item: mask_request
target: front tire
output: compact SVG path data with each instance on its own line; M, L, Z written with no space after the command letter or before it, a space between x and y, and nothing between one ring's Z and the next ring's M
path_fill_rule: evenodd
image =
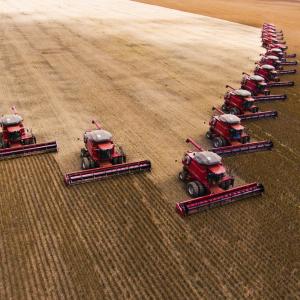
M229 189L231 185L230 181L225 181L221 183L220 186L222 189L227 190Z
M215 148L219 148L225 146L224 144L225 144L223 139L220 137L216 137L215 139L214 137L212 144L213 142L213 147Z
M87 150L84 148L82 148L80 153L80 157L82 158L87 156Z
M229 112L231 114L236 115L240 115L240 110L238 108L234 107L230 109Z
M188 172L185 170L181 170L183 171L179 172L178 176L179 180L183 181L184 183L186 181L188 176Z
M90 160L86 157L84 157L82 158L82 162L81 166L83 170L86 170L91 168Z
M187 193L193 198L199 197L205 195L205 188L200 182L194 181L193 182L189 182L187 185Z

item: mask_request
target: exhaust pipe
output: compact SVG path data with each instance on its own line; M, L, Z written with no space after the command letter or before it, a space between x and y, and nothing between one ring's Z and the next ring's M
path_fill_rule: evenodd
M251 197L260 196L264 192L264 188L262 184L256 183L247 184L242 186L236 187L226 191L221 192L216 194L212 194L197 198L191 199L184 201L176 203L176 210L178 214L182 217L188 216L195 213L219 206L222 206L228 204Z
M14 148L9 148L1 149L0 152L0 160L4 159L21 157L23 156L27 156L37 154L47 153L56 152L58 151L58 147L56 141L55 141L50 142L37 144L32 144L20 147Z
M231 146L220 147L218 148L213 148L209 150L223 157L234 156L232 155L240 154L244 154L256 152L260 151L264 151L271 150L273 147L273 142L271 141L261 141L259 142L247 143L239 145Z
M148 159L143 161L135 162L116 165L109 167L97 168L70 173L65 174L64 179L66 185L73 185L92 181L105 179L109 177L120 175L131 174L139 172L147 171L151 171L151 163Z

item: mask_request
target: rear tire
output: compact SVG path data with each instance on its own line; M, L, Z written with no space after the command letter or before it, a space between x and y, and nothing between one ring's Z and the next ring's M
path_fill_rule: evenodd
M221 110L226 113L227 111L228 113L228 109L226 105L226 104L224 104L221 106Z
M183 171L179 172L178 176L179 180L183 181L184 183L187 179L188 173L186 170L181 170Z
M212 135L211 131L207 131L206 136L207 139L212 139Z
M86 170L91 168L90 160L86 157L83 157L82 160L82 164L81 166L83 170Z
M87 156L87 150L84 148L82 148L80 153L80 157L82 158Z

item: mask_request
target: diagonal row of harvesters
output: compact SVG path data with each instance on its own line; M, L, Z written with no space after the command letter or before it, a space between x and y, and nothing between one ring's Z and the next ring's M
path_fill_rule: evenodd
M91 122L96 125L96 129L84 132L84 142L85 148L81 149L82 170L75 172L66 174L64 178L66 185L72 185L90 181L102 179L116 175L120 175L151 170L151 162L147 160L126 163L126 155L121 147L114 144L111 133L103 129L95 120ZM15 107L12 107L12 114L3 115L0 119L1 132L0 133L0 159L13 158L23 156L53 152L58 152L58 147L56 141L44 143L36 143L36 138L30 129L24 127L23 123L23 119L17 112Z
M206 136L212 142L213 148L207 151L190 138L185 141L194 145L195 150L186 152L182 161L183 167L178 178L186 184L187 192L193 199L177 203L176 210L181 216L185 216L220 205L224 205L241 199L263 194L264 188L262 184L254 183L234 187L234 178L226 173L221 157L238 154L269 150L273 147L272 141L266 141L250 142L250 138L241 122L243 121L277 117L277 111L260 111L256 104L265 101L283 100L287 99L287 94L271 95L269 88L278 87L289 87L294 85L293 81L281 81L280 75L295 74L296 70L284 70L283 66L297 65L297 61L287 61L288 58L295 58L295 54L287 54L282 31L278 31L273 24L264 24L262 30L262 42L266 52L257 63L253 75L243 73L240 90L226 85L227 91L224 97L224 104L219 108L213 108L215 113L209 123L209 129ZM115 144L111 133L103 129L98 122L92 121L96 128L84 132L84 146L80 153L82 170L65 174L64 179L66 185L71 185L108 178L108 177L151 170L151 162L148 160L126 163L126 155L121 147ZM36 144L36 139L31 130L24 127L22 118L13 106L11 114L3 115L0 119L1 130L0 135L0 159L52 152L57 152L58 148L56 141Z
M297 65L297 61L287 61L287 58L293 58L297 55L286 53L287 48L282 31L278 31L274 24L264 24L262 30L262 45L267 51L256 64L253 75L243 73L240 90L227 85L228 89L224 97L224 104L219 108L213 108L215 113L209 123L209 129L205 136L212 142L213 148L207 151L190 138L185 140L194 146L194 150L186 152L182 161L183 167L178 178L186 184L187 193L193 198L176 204L176 211L183 217L216 206L220 206L250 197L261 195L264 191L263 185L256 182L234 187L234 178L227 173L222 161L222 157L238 154L269 150L273 147L272 141L250 142L250 138L241 122L243 121L277 117L277 111L260 111L257 104L261 102L287 99L287 94L275 95L270 94L270 88L295 86L293 81L281 81L280 75L295 74L297 70L284 70L282 66L292 66Z

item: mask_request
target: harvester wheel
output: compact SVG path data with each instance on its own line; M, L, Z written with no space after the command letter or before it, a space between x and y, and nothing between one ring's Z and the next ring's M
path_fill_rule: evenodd
M206 190L204 185L197 181L196 183L198 187L199 191L198 193L198 197L203 196L206 194Z
M92 160L89 160L90 168L96 168L96 162Z
M82 148L80 153L80 157L82 158L87 156L87 150L84 148Z
M226 105L227 104L223 104L221 107L221 109L223 112L227 112L228 110L228 109Z
M24 141L24 145L27 145L34 144L34 140L32 139L25 139Z
M185 170L181 170L183 171L179 172L178 177L180 180L184 182L185 181L186 181L188 174L189 173Z
M229 181L225 181L223 182L222 182L220 186L221 186L222 189L227 190L230 188L231 182Z
M90 161L87 157L83 157L82 160L82 169L84 170L89 169L91 168Z
M195 181L193 182L189 182L187 185L187 192L190 196L194 198L198 196L198 192L199 192L198 186Z
M223 147L224 145L224 141L221 137L217 137L213 139L212 144L213 142L213 147L216 148Z
M9 144L7 142L3 141L0 145L1 145L1 148L6 149L4 148L9 148Z
M113 159L112 157L112 165L115 165L119 163L119 158L118 157L114 157Z
M211 131L207 131L206 136L207 139L212 139L212 135Z
M239 109L235 107L234 107L230 109L229 112L231 114L235 115L239 115L240 113Z

